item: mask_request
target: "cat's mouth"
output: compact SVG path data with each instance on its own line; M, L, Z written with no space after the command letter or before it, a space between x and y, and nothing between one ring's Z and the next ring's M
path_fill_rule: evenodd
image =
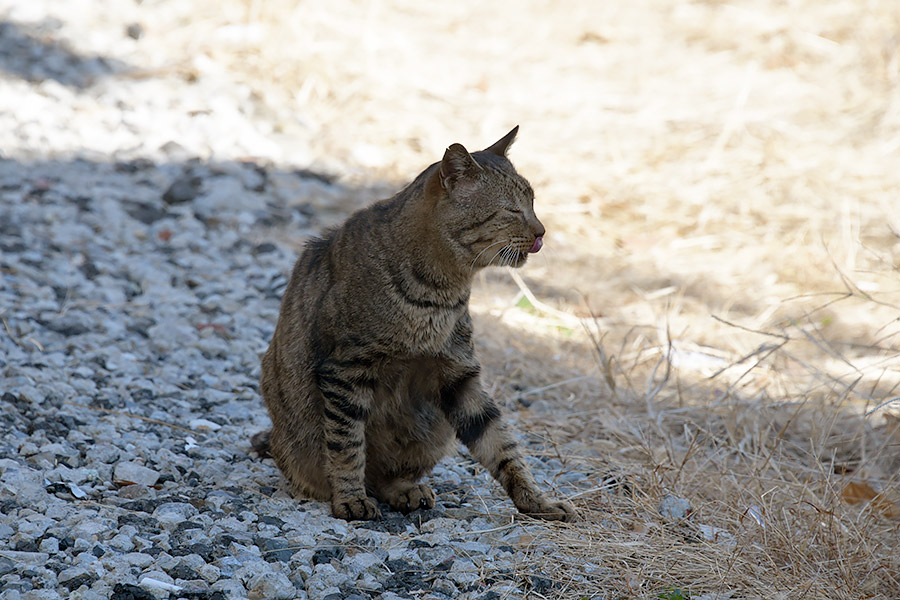
M535 240L533 245L528 251L528 253L535 253L539 252L543 244L542 240L542 236L538 236Z

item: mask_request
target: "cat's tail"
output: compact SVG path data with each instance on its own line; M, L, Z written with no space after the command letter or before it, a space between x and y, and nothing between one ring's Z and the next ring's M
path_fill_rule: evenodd
M270 458L270 442L271 430L264 430L252 435L250 442L253 449L256 452L260 458Z

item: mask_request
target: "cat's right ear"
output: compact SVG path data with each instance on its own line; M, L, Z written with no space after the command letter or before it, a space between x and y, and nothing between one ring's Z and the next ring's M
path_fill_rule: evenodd
M440 171L440 179L441 185L448 193L462 181L474 179L483 170L469 153L464 146L456 142L446 149L445 153L441 162Z
M518 132L519 127L517 124L513 129L502 138L484 150L485 152L489 152L502 157L506 157L509 148L515 140Z

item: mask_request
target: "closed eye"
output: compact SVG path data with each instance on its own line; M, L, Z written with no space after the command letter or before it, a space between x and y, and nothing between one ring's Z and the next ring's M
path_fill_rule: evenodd
M522 214L522 210L519 209L503 208L504 211L510 213L518 215L518 214Z

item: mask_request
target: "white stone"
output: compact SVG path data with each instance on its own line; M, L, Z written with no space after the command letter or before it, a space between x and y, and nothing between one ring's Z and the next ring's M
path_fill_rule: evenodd
M150 590L160 590L166 592L178 592L184 589L180 586L157 579L144 576L139 583L140 586Z
M204 430L217 431L221 429L221 425L203 418L198 418L190 421L189 425L191 429L200 430Z
M147 578L156 581L164 583L168 585L173 585L176 581L170 576L162 571L156 570L153 570L145 572L141 575L141 579Z

